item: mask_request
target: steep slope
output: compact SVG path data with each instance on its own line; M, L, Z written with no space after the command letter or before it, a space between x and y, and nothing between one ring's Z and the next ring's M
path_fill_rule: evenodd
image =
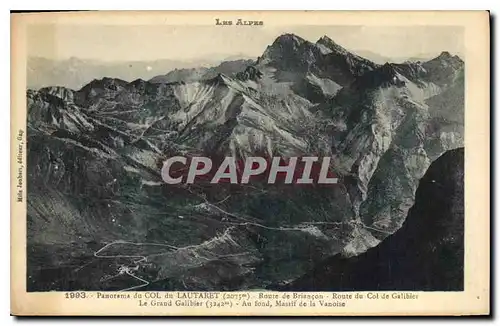
M200 82L184 83L156 84L140 80L129 83L119 80L107 78L93 81L77 92L67 90L71 96L71 105L77 105L75 112L81 112L94 118L97 124L106 126L119 134L128 135L131 141L146 140L160 149L167 143L174 143L184 147L209 152L231 153L243 157L253 152L302 154L306 152L310 139L295 131L303 128L303 123L310 115L306 109L311 103L297 95L284 98L259 93L259 87L254 81L234 79L224 75L219 75L212 79ZM38 92L29 91L34 94L48 94L43 88Z
M335 155L334 164L345 177L344 181L347 186L356 214L363 222L372 227L375 235L382 239L399 228L412 204L416 187L416 181L423 175L431 161L447 150L463 146L463 122L452 117L463 117L463 104L455 107L464 91L460 76L461 66L456 64L454 74L447 72L443 74L457 76L454 80L440 86L432 82L432 76L421 66L433 66L437 59L430 63L386 64L359 77L350 85L341 90L335 98L313 108L321 116L329 121ZM449 100L450 94L456 94L456 101Z
M430 136L426 143L426 150L434 160L442 151L454 148L464 143L464 108L465 104L464 91L464 69L463 67L455 73L455 78L451 81L451 85L441 93L427 99L426 103L429 107L430 121L426 130Z
M263 287L272 282L296 278L332 252L338 252L357 235L358 245L351 250L363 251L377 241L360 226L352 224L350 204L342 188L322 189L312 192L307 189L272 187L256 184L246 187L219 186L213 187L190 187L165 185L160 178L161 162L165 155L208 152L243 155L260 151L260 145L271 146L270 151L288 151L303 147L290 128L302 121L290 103L256 97L245 83L220 75L213 80L186 84L152 84L141 80L128 83L111 79L97 80L77 91L54 89L28 91L30 111L28 123L34 127L29 133L28 196L29 289L36 291L51 289L66 290L88 288L106 290L126 289L135 279L122 273L136 267L134 274L150 282L149 288L178 290L229 289ZM69 123L60 123L66 115L80 117L83 127L73 128ZM144 262L136 263L138 257L146 257Z
M263 54L257 61L255 68L263 73L262 82L264 91L287 95L291 92L299 95L312 102L317 103L335 95L341 88L353 82L356 77L375 68L377 65L367 60L352 54L325 36L314 43L305 40L293 34L284 34L276 39L272 45L268 46Z
M92 132L94 128L90 118L74 104L74 91L58 87L52 87L36 91L28 90L27 95L27 112L28 118L27 126L34 132L39 131L49 133L59 130L64 130L68 132L81 134L82 133Z
M281 290L306 291L375 291L379 290L418 291L460 291L464 289L464 192L463 188L464 174L464 149L456 149L447 152L434 161L419 183L414 206L410 210L402 228L386 239L378 246L356 257L346 258L338 255L323 262L302 278L287 285L277 288Z
M463 121L464 111L463 100L464 88L459 78L449 82L442 93L424 99L423 103L405 103L399 105L407 112L404 122L395 130L389 150L382 156L370 182L368 189L367 199L361 206L360 216L367 224L372 224L378 229L387 229L391 232L399 227L403 221L408 209L413 203L414 194L416 190L416 180L420 179L430 163L445 151L463 146ZM453 100L448 99L450 93L454 93L458 97ZM461 68L452 75L460 74ZM442 103L442 107L437 107L436 103ZM412 107L417 109L413 112L409 111ZM417 99L420 97L414 96L408 98ZM399 192L399 196L393 195ZM426 86L421 86L424 90ZM443 101L438 100L443 97Z
M373 247L400 227L413 203L419 180L433 160L447 150L463 145L463 60L445 54L428 62L378 65L351 53L325 36L313 44L291 33L277 38L254 64L222 64L212 71L176 72L166 75L176 82L128 81L108 77L94 80L78 90L55 87L27 91L28 111L28 168L29 270L33 279L45 281L30 283L31 289L123 289L137 285L142 289L167 289L178 290L262 288L270 284L294 280L318 263L338 253L348 257L358 255ZM165 185L159 173L165 158L174 155L246 158L251 155L278 156L332 156L331 169L340 177L340 184L329 187L305 187L261 184L239 185ZM148 280L148 284L133 284L136 280L130 273ZM219 73L218 68L231 70L231 75Z

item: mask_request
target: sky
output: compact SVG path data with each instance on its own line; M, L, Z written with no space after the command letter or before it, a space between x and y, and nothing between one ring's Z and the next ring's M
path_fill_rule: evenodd
M66 59L73 57L106 61L145 61L162 59L181 60L192 60L217 56L224 57L232 56L257 57L280 35L286 33L293 33L307 40L314 42L325 34L337 43L350 50L370 51L390 59L435 54L447 51L453 54L463 55L464 51L463 30L459 27L449 26L409 26L393 27L339 26L292 26L270 26L246 27L241 26L223 27L207 25L104 25L48 25L31 25L28 29L28 55L56 59Z

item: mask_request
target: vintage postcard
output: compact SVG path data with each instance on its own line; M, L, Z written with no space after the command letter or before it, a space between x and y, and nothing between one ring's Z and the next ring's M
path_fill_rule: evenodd
M489 98L489 13L485 11L457 12L131 12L12 13L11 154L11 312L15 315L320 316L353 315L485 315L490 313Z

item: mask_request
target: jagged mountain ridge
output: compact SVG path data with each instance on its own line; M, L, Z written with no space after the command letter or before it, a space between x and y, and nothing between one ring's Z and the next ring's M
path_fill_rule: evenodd
M246 67L253 64L255 60L248 60L240 59L242 60L225 61L218 65L218 66L206 68L206 67L182 69L176 69L164 75L155 76L148 81L152 83L163 83L186 82L192 82L213 79L219 74L223 74L231 77L245 70Z
M453 76L449 83L459 85L447 88L428 81L431 77L424 71L423 75L428 79L417 79L411 74L407 77L401 73L413 70L417 64L413 64L404 71L400 65L386 64L363 75L348 87L341 90L333 100L315 108L327 116L333 116L333 132L336 143L337 154L333 163L346 174L354 174L353 179L349 178L353 185L350 192L355 209L363 221L380 229L390 229L389 233L400 226L412 204L417 182L422 176L432 160L445 151L461 146L463 142L463 130L454 120L463 115L463 106L453 106L454 102L447 102L448 108L439 108L440 112L454 112L449 116L437 123L438 118L432 116L437 110L428 104L445 95L453 89L460 87L460 81ZM464 67L460 67L456 74L460 74Z
M39 237L37 232L29 233L35 245L49 251L73 237L82 245L82 256L88 243L108 243L120 238L142 243L148 241L167 243L176 246L187 246L191 243L200 244L211 239L216 247L204 253L203 263L219 265L213 273L218 273L220 266L231 266L233 277L245 277L244 286L261 286L270 281L284 277L282 271L275 277L273 271L263 270L258 273L240 265L261 264L263 259L279 266L288 252L273 252L284 241L306 243L317 242L319 248L330 248L323 252L300 251L295 254L301 262L287 278L296 277L312 266L307 258L312 254L319 259L331 251L339 251L349 239L349 235L339 239L325 235L335 231L351 216L346 198L339 189L326 195L330 200L323 200L326 206L310 212L310 207L288 207L295 199L317 196L300 190L285 196L277 190L245 190L240 194L217 188L215 194L196 191L192 193L180 188L171 189L161 181L158 164L166 153L211 150L203 146L191 147L188 140L196 135L191 126L201 125L208 120L201 118L206 110L213 118L220 108L205 105L214 102L212 96L219 96L218 103L228 96L228 106L221 110L222 117L231 103L237 103L236 109L255 104L234 90L239 84L227 85L230 81L223 75L207 83L197 84L194 90L185 84L157 85L142 81L126 84L118 80L99 80L77 92L53 88L28 93L30 116L28 124L30 129L30 190L29 219L33 226L30 230L56 230L58 225L64 225L65 230L60 234L51 231L51 242ZM183 283L179 279L179 271L170 270L161 257L155 259L161 276L148 275L154 280L157 276L159 281L174 279L194 290L206 286L187 277L200 263L199 253L181 251L168 259L184 266L187 259L194 259L181 273ZM161 198L172 198L172 190L184 202L182 212L177 204L169 208L161 204ZM317 227L307 222L326 209L334 210L336 215L322 217L325 222ZM164 115L156 115L159 101L173 111L172 119L168 121ZM257 231L259 241L258 250L244 258L241 245L248 251ZM58 284L58 289L82 285L79 274L70 273L71 284ZM267 218L262 215L269 209L261 206L265 200L281 213L275 216L269 212ZM184 225L185 231L173 234L170 227L165 229L165 223L175 225L179 223ZM205 195L210 203L223 201L228 194L232 196L220 207L203 203ZM234 228L234 214L241 215L241 226ZM180 141L170 141L168 131L173 132L174 126L180 135L171 137ZM214 289L223 286L223 279L211 276L215 280ZM232 262L218 257L227 254L236 255ZM64 211L55 216L49 212L52 207ZM111 273L113 270L99 268L97 272ZM81 127L71 121L84 121ZM183 240L186 231L193 233ZM139 95L133 92L138 88L142 90ZM53 261L53 265L69 263ZM227 285L229 289L241 284ZM224 128L227 120L218 125ZM242 212L241 202L246 202ZM208 128L200 135L207 135ZM106 276L98 273L99 279ZM135 207L143 207L138 212ZM131 228L138 231L127 232ZM85 102L87 107L79 106ZM84 129L89 124L93 127Z
M167 279L174 288L186 283L189 289L206 288L210 289L250 287L298 277L319 261L338 252L351 256L366 251L400 226L413 202L416 185L432 160L446 150L460 146L463 133L459 123L464 107L449 107L449 98L463 93L463 62L445 54L428 62L421 63L377 65L350 53L326 37L312 43L286 33L270 45L258 60L231 76L219 74L209 79L163 83L140 80L129 82L112 78L95 80L78 90L54 87L28 91L28 122L33 169L30 174L36 199L30 202L29 216L43 230L46 218L53 229L60 223L77 223L66 234L82 237L85 241L77 241L85 249L89 240L98 243L127 239L139 242L158 241L181 246L213 240L216 245L202 254L210 257L200 270L195 268L199 262L195 258L186 270L170 270L163 258L155 262L160 275L150 277L161 283ZM274 190L263 188L239 190L219 189L215 194L210 190L171 189L162 183L159 173L164 156L193 154L230 155L241 157L262 153L285 156L326 155L334 157L332 167L340 174L342 187L326 193ZM52 205L68 212L75 222L50 220L45 197L50 196ZM222 268L230 281L216 277L210 285L200 283L197 272L220 274ZM193 234L184 239L165 229L166 224L175 229L180 225ZM175 252L165 255L180 264L196 253ZM160 203L164 197L174 195L188 204ZM292 260L290 251L274 249L288 243L296 243ZM81 196L94 205L92 209L82 209L83 204L75 198ZM221 256L242 254L247 248L250 252L226 262ZM93 230L100 222L100 218L106 221L102 230ZM139 231L129 235L130 224ZM37 239L37 245L46 246L44 239ZM235 217L241 221L236 227L231 219ZM58 190L62 183L67 186L63 193ZM212 203L221 201L223 205L215 208ZM314 244L316 251L305 250Z

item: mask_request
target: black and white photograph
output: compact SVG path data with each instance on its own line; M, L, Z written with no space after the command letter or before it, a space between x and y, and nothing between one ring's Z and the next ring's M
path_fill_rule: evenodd
M311 309L348 309L352 299L365 305L384 298L410 304L435 293L478 298L477 305L484 298L483 285L477 286L473 295L468 277L484 278L482 245L470 239L488 239L488 218L470 198L485 193L487 167L478 169L489 131L479 127L487 116L486 106L469 91L487 85L477 56L486 47L471 48L470 25L457 23L450 12L441 14L450 24L428 19L428 23L418 25L409 13L407 22L374 24L369 12L365 24L344 14L318 14L316 26L311 13L303 13L304 21L290 19L283 13L206 12L193 15L191 21L181 20L181 14L141 13L124 23L126 14L88 14L34 18L22 28L25 38L17 64L23 71L23 87L17 105L26 109L22 124L12 129L13 203L19 206L18 222L25 264L19 271L27 294L57 293L72 303L86 299L131 299L139 307L192 307L230 309ZM476 251L476 265L467 256Z
M188 33L209 34L212 45L190 53L192 45L181 42L183 31L180 27L100 27L99 33L86 26L57 26L57 44L65 44L56 54L39 52L39 44L52 26L38 26L29 31L27 78L27 129L28 291L115 290L131 289L176 291L269 289L312 290L463 290L463 172L464 86L463 30L459 27L412 27L367 29L361 26L288 27L275 38L254 28L244 42L255 42L239 49L228 37L241 38L238 29L213 38L219 19L214 26L188 29ZM339 177L337 187L303 187L292 184L165 184L160 175L164 159L179 155L218 155L244 159L250 156L288 157L329 156L331 168ZM110 41L120 39L131 33L131 39L109 53ZM163 40L151 45L150 38ZM107 53L109 61L98 60ZM96 37L102 41L93 47Z

